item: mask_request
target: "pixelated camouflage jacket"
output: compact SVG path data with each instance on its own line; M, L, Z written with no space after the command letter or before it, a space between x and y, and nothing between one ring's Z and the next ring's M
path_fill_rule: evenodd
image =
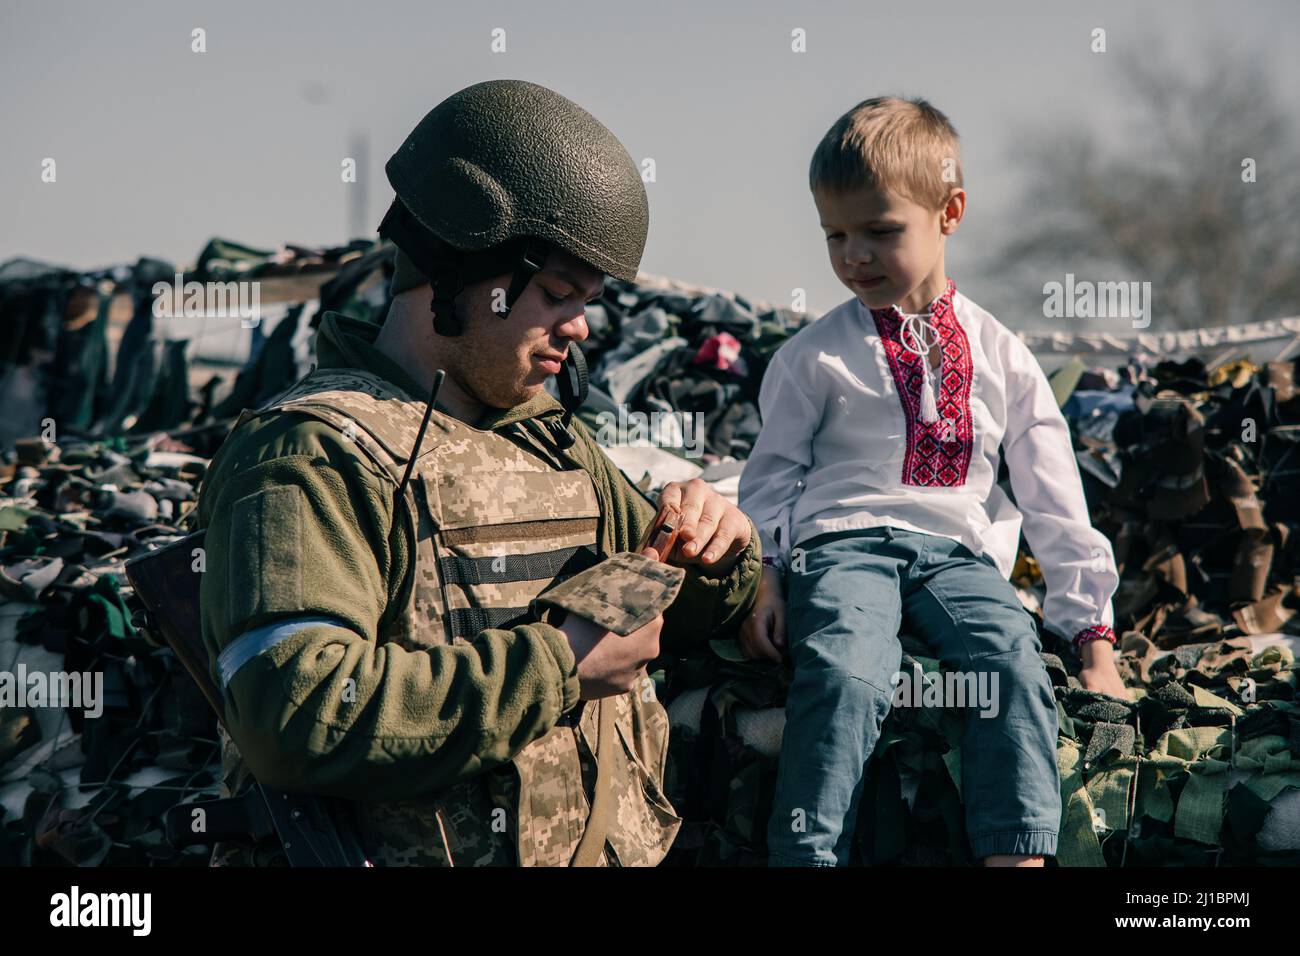
M197 526L207 528L202 597L203 634L227 713L226 784L233 792L244 786L245 766L267 785L355 800L363 843L376 862L444 864L449 850L455 865L565 865L581 837L595 780L595 745L600 705L580 703L574 657L562 633L526 610L537 594L611 555L633 549L655 508L604 455L583 423L572 421L577 443L564 454L538 440L518 422L561 414L561 406L546 392L511 410L489 410L473 428L436 409L401 505L395 495L424 405L418 384L372 346L378 325L327 312L318 334L316 371L263 409L244 413L213 461L200 493ZM680 825L662 791L668 727L663 707L645 689L609 700L620 740L616 809L600 862L627 865L659 862ZM735 630L753 603L760 572L758 535L729 574L714 578L691 566L667 611L661 644L668 653ZM232 671L221 655L241 635L290 619L300 626Z

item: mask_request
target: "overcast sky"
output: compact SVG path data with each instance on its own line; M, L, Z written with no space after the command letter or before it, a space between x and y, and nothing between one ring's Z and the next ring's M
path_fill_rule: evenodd
M1208 36L1223 44L1224 54L1270 62L1281 90L1300 90L1300 68L1294 55L1300 6L1293 1L1218 3L1182 1L1077 4L1030 2L652 2L274 2L0 2L0 259L23 255L83 269L153 255L185 265L212 235L270 248L283 241L333 245L348 238L350 186L340 182L340 163L360 135L370 144L359 172L366 185L369 236L392 197L382 165L423 114L452 91L489 78L519 78L541 83L573 99L612 129L636 160L654 158L658 180L648 184L652 222L642 270L781 303L804 287L810 309L823 312L849 296L832 276L805 179L811 151L830 123L856 102L873 95L925 96L948 115L962 137L968 216L949 246L947 268L962 289L1012 327L1023 325L990 276L974 270L979 255L1015 226L1017 129L1062 120L1093 126L1102 138L1119 111L1116 61L1142 54L1143 30L1161 29L1171 48L1199 57ZM1090 53L1091 30L1107 30L1108 52ZM191 30L205 29L207 52L191 53ZM806 53L791 52L791 30L806 30ZM56 159L57 182L41 182L42 160ZM506 53L491 52L492 29L505 29Z

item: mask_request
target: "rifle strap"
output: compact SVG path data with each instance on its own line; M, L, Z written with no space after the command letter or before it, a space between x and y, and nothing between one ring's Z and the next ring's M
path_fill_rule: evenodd
M590 867L598 865L605 843L615 803L614 780L611 765L617 754L616 704L612 698L605 698L599 702L599 716L597 752L597 770L595 788L590 812L583 835L571 861L572 867Z

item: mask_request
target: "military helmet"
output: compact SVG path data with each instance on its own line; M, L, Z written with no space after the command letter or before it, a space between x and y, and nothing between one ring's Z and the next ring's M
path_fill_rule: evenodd
M506 271L515 273L505 304L507 312L554 246L564 250L603 272L628 281L634 280L648 233L648 200L637 166L617 138L595 118L565 97L537 84L515 80L493 80L469 86L444 100L423 118L384 167L397 196L379 231L399 248L399 275L393 291L400 291L401 273L412 265L434 285L434 311L444 334L455 334L453 299L463 286Z

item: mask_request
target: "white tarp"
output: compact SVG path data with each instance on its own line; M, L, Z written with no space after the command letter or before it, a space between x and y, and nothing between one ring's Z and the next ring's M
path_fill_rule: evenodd
M1077 354L1082 360L1119 358L1142 352L1162 358L1179 359L1197 355L1225 358L1227 353L1248 358L1257 363L1293 358L1300 350L1300 316L1233 325L1163 332L1137 331L1124 333L1019 331L1017 335L1040 360L1052 355L1066 357Z

